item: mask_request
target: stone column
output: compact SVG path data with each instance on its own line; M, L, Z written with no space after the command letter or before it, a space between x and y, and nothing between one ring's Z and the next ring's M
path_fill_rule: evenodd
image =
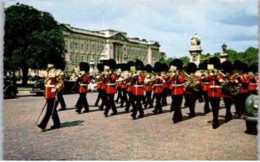
M198 66L200 63L201 54L202 50L200 43L201 43L200 40L200 39L197 34L196 32L192 37L191 40L191 45L189 50L190 54L190 62L192 62L196 64Z

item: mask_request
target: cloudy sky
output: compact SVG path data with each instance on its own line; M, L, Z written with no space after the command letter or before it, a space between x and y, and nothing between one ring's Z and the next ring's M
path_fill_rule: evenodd
M221 46L224 42L228 45L228 49L233 49L241 52L251 46L258 47L258 0L166 0L161 1L157 0L54 0L5 0L5 8L18 2L30 5L40 10L50 12L58 22L71 24L71 26L90 30L113 29L127 32L128 37L138 37L143 39L159 41L161 46L160 50L166 53L168 57L174 57L189 56L188 50L190 45L190 39L193 34L197 32L201 40L203 53L213 53L222 51Z

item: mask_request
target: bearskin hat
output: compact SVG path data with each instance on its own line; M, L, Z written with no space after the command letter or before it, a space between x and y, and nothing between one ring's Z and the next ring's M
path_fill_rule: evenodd
M249 71L248 65L246 63L242 63L242 67L240 68L242 68L242 72L245 73Z
M153 68L150 64L148 64L145 66L145 70L150 73L152 72Z
M257 73L258 71L258 65L256 64L251 65L249 66L249 70L254 73Z
M186 69L186 73L191 74L191 73L195 73L197 70L197 65L195 63L191 62L189 62Z
M162 66L161 62L156 62L153 69L154 72L161 72L162 68Z
M115 70L117 67L116 61L113 59L109 59L107 65L108 66L109 66L111 70Z
M86 62L81 62L79 63L80 71L84 71L88 73L89 71L89 64Z
M136 70L144 70L144 65L142 61L137 59L135 62Z
M181 60L179 59L174 59L174 60L170 62L170 67L171 65L176 67L178 69L176 70L181 70L183 68L183 64Z
M208 64L213 64L214 65L214 69L220 69L221 67L221 63L219 58L217 57L213 57L209 59Z
M127 64L126 63L122 63L121 66L121 70L123 71L127 71L128 69Z
M244 63L240 62L242 61L236 60L233 65L233 70L236 70L241 71L242 69L242 64Z
M162 63L164 64L161 64L162 68L161 71L166 72L167 72L169 68L167 64L166 63Z
M221 70L222 68L225 74L227 72L232 73L233 69L233 64L229 61L224 61L221 65Z
M100 72L104 71L104 64L98 64L97 67L98 71Z
M204 60L202 63L202 68L203 70L207 70L208 60Z

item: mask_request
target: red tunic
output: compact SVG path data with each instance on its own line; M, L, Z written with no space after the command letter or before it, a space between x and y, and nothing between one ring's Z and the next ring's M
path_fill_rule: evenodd
M79 88L78 89L79 93L87 93L88 88L88 84L89 84L91 80L89 76L87 74L83 74L83 76L81 76L81 79L79 84Z
M133 94L136 96L143 96L144 94L144 85L143 87L145 76L143 75L144 76L139 76L138 79L137 83L134 85L134 90Z
M106 93L109 94L115 94L117 90L116 89L115 81L116 81L117 76L114 74L113 74L107 78L108 82L107 84L106 82Z
M240 84L240 93L248 93L249 92L249 88L248 87L246 88L241 85L245 83L249 85L250 81L250 76L246 74L242 74L241 76L240 74L240 81L239 86Z
M205 81L209 81L208 97L216 97L220 98L221 96L221 87L219 83L218 82L220 82L221 78L221 77L217 75L218 76L208 75L205 79ZM214 78L214 77L216 77L217 83Z
M171 77L171 84L172 82L171 87L172 87L171 90L171 95L183 95L184 91L183 92L184 84L184 77L183 75L179 75L177 78L177 81L176 79L176 75L175 75Z
M154 85L153 83L154 91L155 94L162 93L163 89L163 83L162 85L163 81L162 79L157 79L159 80L155 81Z

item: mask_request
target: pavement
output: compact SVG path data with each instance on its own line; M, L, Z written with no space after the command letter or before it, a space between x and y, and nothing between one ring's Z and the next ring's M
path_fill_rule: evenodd
M222 106L220 110L219 120L221 124L217 129L212 129L211 122L213 113L203 114L203 103L196 103L196 117L188 119L189 108L183 108L182 111L185 120L174 125L171 119L173 112L169 111L170 105L163 107L165 113L156 115L152 113L152 109L145 109L145 117L133 121L129 113L125 113L123 108L118 108L119 115L106 117L97 107L91 106L89 113L80 114L76 114L74 106L78 98L78 94L63 95L68 109L65 111L58 111L62 126L60 129L48 129L54 123L50 120L46 131L42 132L35 124L45 102L44 96L37 96L33 94L19 95L14 99L4 99L3 118L4 133L3 150L4 160L257 160L257 136L244 133L246 128L244 119L232 119L229 123L224 123L224 118L225 110ZM90 105L94 105L96 99L97 93L89 93L87 97ZM167 103L171 102L170 96ZM233 105L231 111L235 111Z

